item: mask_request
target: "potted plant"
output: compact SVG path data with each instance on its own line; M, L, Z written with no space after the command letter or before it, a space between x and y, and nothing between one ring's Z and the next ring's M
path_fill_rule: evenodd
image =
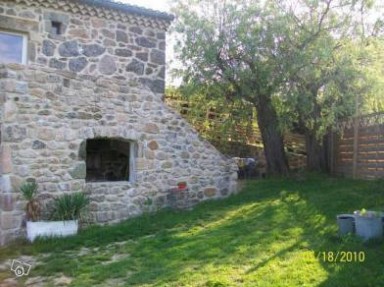
M62 195L54 199L51 206L51 215L49 221L36 221L40 219L41 205L36 199L37 187L37 183L25 183L20 189L24 197L28 200L26 208L27 216L27 239L32 242L38 237L65 236L77 234L78 228L78 221L82 216L89 202L88 198L84 193L78 192ZM39 215L37 216L37 210L39 211ZM33 193L33 197L29 196ZM38 205L40 209L36 209Z
M24 199L27 200L26 209L26 218L27 222L36 221L40 218L41 210L41 204L37 198L37 191L38 185L34 182L27 182L22 185L21 184L20 190Z
M354 212L355 218L355 227L357 235L362 237L366 240L374 238L379 238L383 236L382 212L370 211L363 209L362 210Z

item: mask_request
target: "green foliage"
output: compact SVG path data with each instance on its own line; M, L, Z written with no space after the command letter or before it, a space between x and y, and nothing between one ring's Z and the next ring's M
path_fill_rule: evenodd
M257 119L266 153L268 172L276 174L285 174L288 169L285 157L282 136L279 128L277 116L271 100L272 95L278 91L285 80L282 50L287 40L286 33L287 24L283 15L275 5L269 1L262 2L241 0L235 1L180 0L176 2L174 13L178 15L178 20L175 26L175 30L178 34L178 41L176 45L176 55L181 62L183 68L179 71L183 78L183 83L190 90L204 88L212 95L226 99L228 103L252 105L257 111Z
M64 194L54 199L52 206L52 214L51 216L53 220L77 220L81 218L83 214L89 203L89 199L84 193L80 192L77 192L69 194Z
M272 153L267 150L284 130L293 129L310 134L311 138L321 139L336 122L355 113L355 102L360 100L367 109L377 110L381 108L381 89L383 65L363 68L358 59L376 58L380 64L383 58L379 48L369 47L376 53L369 53L367 48L363 48L368 25L362 20L374 6L374 2L369 0L342 1L344 0L252 1L241 0L235 1L177 0L174 11L179 16L175 27L178 37L176 48L176 54L183 68L178 71L189 91L204 88L203 95L212 94L227 100L242 99L256 107L258 113L257 120L263 137L268 163L272 162L269 158L280 149L275 147ZM377 21L372 31L379 31L381 21ZM268 136L274 137L274 141L268 142Z
M360 99L360 113L363 114L375 113L384 111L384 39L379 37L368 37L364 42L359 52L357 60L358 68L363 76L359 84L361 88Z
M20 186L20 190L24 199L28 201L36 199L37 194L38 186L36 182L25 182Z
M369 1L341 2L336 0L330 1L309 1L303 0L298 3L301 9L295 10L290 6L283 8L287 16L294 20L294 29L290 31L292 44L290 48L291 61L284 63L289 66L288 81L289 85L284 88L279 103L279 113L283 119L288 120L288 126L295 124L299 126L301 130L305 131L320 140L337 122L356 113L356 101L363 102L368 94L373 91L374 79L368 80L367 67L364 62L368 63L374 58L373 54L368 52L365 39L361 37L358 27L362 25L359 17L354 17L357 7L364 7L364 13L368 13L370 8L374 4ZM376 65L375 71L383 70Z
M24 182L20 187L20 191L24 199L27 200L26 209L26 216L27 220L33 221L37 221L40 217L41 213L41 204L37 198L37 196L38 186L36 182Z

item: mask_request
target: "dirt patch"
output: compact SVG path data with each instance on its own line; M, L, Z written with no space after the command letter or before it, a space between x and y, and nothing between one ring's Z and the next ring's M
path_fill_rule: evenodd
M105 265L110 264L121 260L125 258L129 257L129 254L114 254L111 258L110 260L103 262L100 264Z

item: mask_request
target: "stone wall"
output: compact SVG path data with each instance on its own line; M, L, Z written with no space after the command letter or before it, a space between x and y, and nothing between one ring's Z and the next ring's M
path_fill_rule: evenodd
M24 235L25 203L21 198L18 188L26 179L34 179L39 185L39 196L42 201L48 201L60 194L84 190L90 195L90 216L93 221L99 223L117 222L148 210L156 210L167 206L180 207L192 206L200 201L226 196L236 191L237 165L222 155L207 142L200 139L195 131L176 113L162 102L165 72L165 32L172 18L153 11L128 8L106 1L0 0L0 29L27 35L28 59L26 66L16 64L0 65L0 117L1 133L0 156L0 245L16 237ZM87 181L87 157L86 145L87 139L106 138L122 141L122 153L129 161L129 181ZM179 192L176 188L177 182L186 181L188 189ZM110 165L120 164L114 153L107 161ZM93 158L88 163L97 165L97 158Z
M237 165L231 160L226 158L207 142L200 139L195 131L176 113L165 105L160 98L149 89L142 86L139 79L126 80L115 77L103 77L88 75L33 65L26 66L10 64L0 66L1 142L0 160L1 164L0 199L1 215L1 244L21 234L25 203L20 198L18 188L22 182L29 178L35 179L39 185L40 199L49 199L57 195L85 189L90 195L91 201L90 209L93 220L100 223L115 222L142 213L149 197L153 203L149 208L155 210L169 205L170 193L180 181L187 181L188 193L181 199L192 205L203 200L226 196L236 191ZM136 146L134 154L133 175L131 181L97 182L86 182L86 161L82 147L85 140L99 137L116 138L129 141Z
M28 35L28 62L55 69L69 71L84 74L131 81L135 80L147 86L155 93L161 96L164 90L165 64L165 41L166 35L163 27L147 26L140 26L129 22L125 23L99 17L93 17L87 14L83 15L79 9L86 11L86 6L71 8L78 13L62 12L69 9L77 3L73 2L71 6L62 6L61 10L49 9L56 1L47 1L43 5L41 0L31 1L0 1L0 28ZM59 36L53 32L52 22L61 24ZM92 14L98 14L110 17L105 10L100 12L95 10ZM62 4L69 1L57 1Z

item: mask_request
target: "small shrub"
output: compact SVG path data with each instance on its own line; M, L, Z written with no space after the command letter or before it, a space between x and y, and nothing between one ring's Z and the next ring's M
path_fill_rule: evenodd
M71 194L65 194L57 198L53 201L52 210L52 216L51 216L53 220L76 220L81 218L85 211L85 210L89 203L89 199L84 193L80 192L76 192Z
M24 199L27 200L26 209L26 216L27 220L32 221L36 221L39 219L41 212L41 205L37 198L37 192L38 186L36 182L27 182L23 184L22 184L20 188L20 190Z

